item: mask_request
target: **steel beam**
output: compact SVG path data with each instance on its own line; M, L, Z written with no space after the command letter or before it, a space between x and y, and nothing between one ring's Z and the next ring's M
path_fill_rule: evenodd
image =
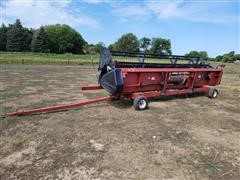
M37 113L50 112L62 110L64 110L68 109L85 105L95 103L106 101L109 101L114 99L114 96L110 96L108 97L99 98L95 99L87 100L76 103L69 104L63 105L54 106L48 107L39 108L35 109L19 111L15 112L8 113L4 116L11 116L28 115Z
M93 90L104 89L99 85L93 85L91 86L84 86L80 88L83 90Z

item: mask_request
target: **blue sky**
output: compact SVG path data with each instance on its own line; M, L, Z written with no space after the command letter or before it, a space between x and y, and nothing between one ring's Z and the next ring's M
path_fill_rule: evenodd
M74 28L90 43L104 42L104 44L108 45L116 41L122 34L130 32L134 33L138 38L147 37L161 37L171 39L173 54L184 54L192 50L202 50L207 51L209 55L213 57L217 55L227 53L233 50L237 53L240 53L240 2L235 0L211 0L182 1L184 0L160 1L147 0L141 1L128 1L80 0L37 0L0 0L1 4L1 21L7 24L12 23L18 18L21 20L24 26L29 27L37 28L41 25L54 24L67 24Z

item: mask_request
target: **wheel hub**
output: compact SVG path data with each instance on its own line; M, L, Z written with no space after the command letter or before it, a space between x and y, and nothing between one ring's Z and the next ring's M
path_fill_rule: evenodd
M142 110L143 109L145 108L147 103L146 102L146 101L142 99L141 101L140 99L139 106Z

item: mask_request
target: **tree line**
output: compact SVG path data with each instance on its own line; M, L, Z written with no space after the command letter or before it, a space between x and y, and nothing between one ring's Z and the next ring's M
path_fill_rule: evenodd
M215 61L222 62L234 62L238 63L236 62L240 63L240 54L235 54L235 51L231 51L231 52L221 55L219 55L215 58L214 59Z
M186 56L195 57L199 57L205 60L213 61L222 62L235 62L240 61L240 54L235 54L235 51L232 51L228 53L222 55L218 55L218 56L214 58L210 58L207 53L206 51L190 51L189 53L185 54Z
M61 24L53 25L42 26L38 29L30 29L23 27L19 19L17 19L15 23L8 26L2 24L0 31L0 51L27 51L40 52L47 53L45 52L58 53L64 53L68 52L75 53L83 53L83 47L86 43L86 42L79 33L68 25L59 25Z
M4 24L0 27L0 51L30 51L37 52L68 53L76 53L80 54L87 53L99 53L105 47L104 43L100 42L96 44L88 44L80 34L74 29L67 25L61 25L59 24L42 26L38 29L27 28L23 27L19 19L17 19L15 23L8 26ZM110 50L121 51L136 52L140 52L159 54L171 54L171 43L169 39L157 38L152 38L152 39L145 37L139 40L133 33L128 33L123 35L114 43L108 46Z
M169 55L172 53L171 50L171 43L169 39L160 38L160 37L151 39L146 37L139 39L132 33L126 33L121 36L117 41L112 44L111 44L107 47L112 51L134 52L139 52L157 54L164 54ZM86 47L86 51L89 53L99 53L103 50L102 49L106 47L104 43L100 42L95 45L93 44L87 44Z
M61 24L41 26L39 29L36 29L23 27L19 19L17 19L15 23L7 26L4 23L0 28L0 51L27 51L47 53L72 53L77 54L100 53L105 46L104 42L100 42L96 44L90 44L83 38L79 32L67 25L59 25ZM132 32L124 34L113 43L107 47L111 50L116 51L139 52L155 54L163 54L168 55L172 54L171 47L171 43L170 39L166 39L159 37L150 38L146 37L139 39ZM199 57L203 59L208 60L227 62L235 62L236 60L240 60L240 54L237 54L233 51L223 55L220 55L215 58L209 58L209 57L206 51L190 51L189 53L185 54L186 56Z

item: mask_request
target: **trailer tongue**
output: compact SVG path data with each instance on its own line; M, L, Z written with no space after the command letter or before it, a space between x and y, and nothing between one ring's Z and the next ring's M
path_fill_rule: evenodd
M190 94L200 92L205 93L207 97L214 98L218 97L218 91L213 87L220 84L224 67L219 67L215 68L205 63L202 59L195 57L168 55L158 55L138 53L118 52L114 51L110 52L108 49L104 49L100 55L99 66L100 76L99 74L98 85L82 87L82 90L91 90L104 89L112 95L106 97L83 101L77 103L57 106L47 107L29 110L19 111L5 114L6 116L25 115L46 112L58 111L94 103L113 100L113 99L128 98L133 100L133 104L136 110L145 110L148 106L148 98L181 94ZM164 59L164 61L168 60L170 63L156 63L156 59ZM128 62L130 58L138 59L138 62ZM155 63L146 63L144 59L151 59ZM117 59L123 59L124 61L115 60ZM188 63L180 63L184 61Z
M108 96L110 97L106 97L95 99L83 101L76 103L69 104L63 105L54 106L48 107L39 108L35 109L20 111L9 113L5 114L8 116L9 116L26 115L38 113L45 112L50 112L64 110L68 109L85 105L89 104L96 103L100 102L113 100L114 97L112 96Z

